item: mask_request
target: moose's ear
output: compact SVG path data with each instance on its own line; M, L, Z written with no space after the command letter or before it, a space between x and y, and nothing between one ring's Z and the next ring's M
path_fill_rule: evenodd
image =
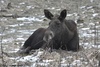
M45 17L46 17L51 20L53 16L54 15L50 12L48 11L50 10L44 9L44 11Z
M66 18L67 10L65 9L61 11L59 18L59 20L64 20Z

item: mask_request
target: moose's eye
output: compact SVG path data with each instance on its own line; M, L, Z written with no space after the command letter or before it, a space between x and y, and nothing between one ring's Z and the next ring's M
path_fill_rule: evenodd
M49 26L51 23L52 22L49 22Z

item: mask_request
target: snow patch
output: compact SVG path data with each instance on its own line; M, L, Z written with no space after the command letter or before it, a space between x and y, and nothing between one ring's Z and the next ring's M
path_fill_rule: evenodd
M31 62L37 62L35 61L39 60L39 56L40 56L44 53L41 51L39 51L36 56L32 55L30 55L23 57L19 58L21 57L14 58L18 61L17 62L21 61L24 62L28 61Z
M92 17L96 17L98 14L98 13L96 13L92 15L94 16Z
M22 18L17 18L18 21L39 21L39 22L43 20L40 19L35 17L20 17Z

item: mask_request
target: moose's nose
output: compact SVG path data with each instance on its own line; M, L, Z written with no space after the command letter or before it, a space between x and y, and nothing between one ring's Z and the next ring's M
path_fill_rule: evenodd
M44 36L43 39L45 42L49 42L54 36L53 32L51 31L46 31Z

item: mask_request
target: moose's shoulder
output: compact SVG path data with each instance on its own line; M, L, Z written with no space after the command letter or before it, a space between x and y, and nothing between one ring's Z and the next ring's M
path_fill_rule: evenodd
M64 20L65 23L68 28L72 31L76 29L77 29L77 23L76 25L75 21L71 20Z
M65 24L75 25L76 27L76 24L74 20L65 20L65 22L64 20Z

